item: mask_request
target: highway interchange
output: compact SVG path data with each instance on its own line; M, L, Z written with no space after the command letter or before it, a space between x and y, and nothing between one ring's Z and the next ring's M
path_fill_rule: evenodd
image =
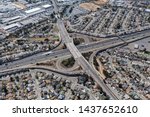
M0 65L0 73L1 73L12 70L13 69L22 68L26 68L42 61L50 60L55 59L61 58L72 55L77 62L82 68L85 73L92 77L103 90L110 98L111 99L118 100L119 98L117 94L109 87L104 83L102 78L101 77L88 61L83 57L82 53L88 52L91 51L100 50L98 51L106 50L106 49L126 44L143 39L149 38L150 37L149 30L142 31L137 33L129 34L125 36L122 36L118 37L118 36L110 38L105 38L105 40L91 43L86 44L82 44L77 46L74 45L73 40L69 35L69 34L66 29L62 18L60 17L58 8L54 0L52 0L55 12L57 19L57 24L60 34L61 40L62 38L62 43L66 45L66 49L59 50L55 50L48 52L50 53L45 53L45 52L33 55L22 59Z

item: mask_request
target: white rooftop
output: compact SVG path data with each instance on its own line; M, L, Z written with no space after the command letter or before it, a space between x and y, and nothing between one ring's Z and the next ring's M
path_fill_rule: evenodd
M7 30L14 27L20 27L21 25L17 23L13 24L12 24L4 27L4 30Z
M13 16L15 17L11 17L4 20L3 22L8 22L12 20L15 20L21 18L21 16Z
M31 13L41 10L41 8L37 8L39 7L28 10L24 11L29 14L30 13Z
M47 5L43 5L42 7L47 8L53 6L49 4L45 4Z
M144 11L149 12L150 12L150 9L147 9Z

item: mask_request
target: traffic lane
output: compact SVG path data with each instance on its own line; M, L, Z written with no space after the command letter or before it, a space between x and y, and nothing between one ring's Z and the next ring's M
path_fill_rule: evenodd
M114 92L106 86L106 85L97 73L97 71L96 73L94 69L93 71L93 69L85 59L83 56L79 58L78 59L79 63L80 63L82 68L84 69L86 73L90 74L93 79L100 85L104 92L106 92L106 94L110 97L111 97L116 100L120 99L119 98L118 96L114 95Z
M7 63L7 66L6 64L0 65L0 69L1 71L4 70L13 68L21 66L23 66L31 64L35 64L41 61L49 60L53 58L59 58L69 55L71 55L69 51L66 49L65 50L61 51L63 50L55 52L54 52L47 55L40 55L37 57L34 56L34 57L27 58L12 62Z
M92 49L92 46L103 46L105 44L106 45L116 43L116 41L119 39L114 38L114 39L107 40L102 42L98 42L90 44L80 45L76 47L79 49L86 48L85 45L88 47L91 47ZM43 52L41 53L27 57L26 57L21 60L26 59L24 60L29 61L36 58L36 59L41 58L41 54L44 54L46 52ZM142 32L142 34L134 36L135 37L130 37L130 39L137 37L143 38L143 36L148 36L149 35L149 31L148 30L144 32L146 33L144 35ZM125 40L129 40L129 38L121 37L121 38ZM55 53L53 53L49 55L54 56L53 54ZM111 43L112 40L114 41L112 42ZM16 63L15 60L14 63ZM110 42L108 43L109 40ZM61 54L61 51L60 52Z
M35 55L19 60L12 62L8 62L7 64L9 65L2 64L4 65L0 65L0 70L6 69L9 68L17 67L21 65L25 65L34 63L34 64L39 61L45 60L51 58L55 58L57 55L57 57L66 55L70 54L68 50L67 49L61 50L54 51L48 55L41 55L45 52ZM80 45L76 47L81 51L87 51L88 48L89 50L89 51L95 48L100 48L101 45L101 47L105 46L117 43L117 42L121 42L121 40L117 39L109 41L108 40L105 42L99 42L90 44ZM137 40L138 39L143 38L143 34L140 35L142 36L138 36ZM147 34L144 34L145 36L149 36L149 35L148 31ZM125 37L126 41L128 40L131 40L133 37L131 38L126 39ZM62 54L63 53L65 54Z
M60 50L54 51L51 53L47 55L43 55L41 54L32 56L32 57L25 58L17 61L7 63L7 65L3 64L4 65L0 65L0 69L1 71L7 69L16 67L30 64L34 64L40 61L48 60L52 58L56 58L54 57L60 58L65 56L70 55L70 53L68 49L63 49L65 50ZM106 50L108 45L109 46L110 45L111 47L111 44L118 45L116 44L122 41L120 40L117 41L119 42L109 42L105 44L100 45L100 43L96 43L82 46L78 46L78 49L82 52L93 50L100 48L104 49L103 48L103 46Z

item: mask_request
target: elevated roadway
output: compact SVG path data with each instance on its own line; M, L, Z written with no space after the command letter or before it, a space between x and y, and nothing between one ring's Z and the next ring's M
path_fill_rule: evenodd
M48 52L41 53L31 56L18 60L11 62L7 62L7 65L5 64L0 65L0 71L2 71L8 69L15 68L20 66L24 66L30 64L36 64L36 63L48 60L57 59L62 58L67 56L71 56L71 54L69 50L67 49L63 49L61 50L57 50L49 52L49 54L46 53ZM77 49L82 53L98 50L101 51L106 49L111 48L124 44L125 43L121 40L117 39L111 39L113 40L108 40L97 42L92 43L88 44L84 44L77 46ZM129 43L139 40L150 38L150 34L148 32L147 34L143 34L145 35L143 36L138 35L137 37L132 39L131 37L129 38L124 38L126 41L127 42Z
M105 84L99 74L97 74L96 70L93 69L93 68L86 59L82 56L81 52L83 52L95 50L99 49L103 50L109 48L117 46L124 44L124 40L128 43L142 39L147 38L149 38L150 36L149 32L147 32L143 34L141 32L138 37L136 36L138 35L125 38L123 36L121 39L117 38L115 38L111 40L107 40L103 42L92 43L90 44L81 45L77 47L74 45L73 40L69 35L66 29L62 20L60 19L57 6L54 0L52 0L53 2L55 12L57 16L57 22L58 28L60 32L60 35L64 44L66 45L67 49L55 51L51 53L47 54L40 54L34 55L30 57L20 60L8 63L6 64L8 65L1 65L0 67L0 71L2 71L8 69L12 69L15 67L23 66L29 64L33 64L42 61L54 58L70 55L71 54L75 59L78 63L88 75L92 77L100 86L107 95L112 99L118 100L119 98L119 96L109 87Z
M59 18L58 17L57 22L58 28L60 32L60 35L66 46L70 52L73 56L74 58L86 73L94 79L100 86L103 90L110 98L110 99L114 99L116 100L120 98L115 94L114 93L103 81L97 73L88 62L82 55L76 47L73 42L73 41L72 37L71 39L64 25L63 21ZM53 4L56 10L55 12L56 14L58 13L57 6L54 0L52 0L53 2Z

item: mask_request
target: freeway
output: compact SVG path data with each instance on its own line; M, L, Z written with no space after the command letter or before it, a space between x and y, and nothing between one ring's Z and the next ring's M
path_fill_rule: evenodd
M66 46L69 50L70 52L78 63L89 76L90 76L100 85L104 92L106 92L107 95L112 99L119 99L119 97L106 85L103 81L101 77L100 79L100 75L97 74L97 73L88 62L82 55L76 47L73 42L73 39L70 38L68 33L63 23L59 18L57 22L61 37L64 42Z
M119 97L115 94L114 93L103 81L97 73L88 62L82 55L76 47L73 42L73 41L72 37L71 39L66 29L62 20L58 17L57 18L57 24L60 34L61 37L63 42L64 42L66 46L69 50L71 54L72 54L74 58L83 69L83 70L97 82L103 90L110 98L111 99L119 99ZM58 10L57 10L58 8L54 0L52 0L55 8L56 9L55 13L58 14Z
M34 66L27 65L25 66L21 66L17 68L10 69L2 72L0 70L0 77L8 75L19 72L26 70L25 71L32 69L39 69L46 70L57 73L68 76L78 76L82 74L82 72L81 71L69 72L70 73L60 71L60 70L55 69L44 66L36 66L32 65Z
M67 49L50 52L47 54L39 54L28 57L24 59L19 60L12 62L6 64L8 65L1 65L0 67L0 71L2 71L8 69L12 69L16 67L23 66L36 63L40 61L48 60L54 58L60 57L67 56L72 54L75 59L78 63L89 76L90 76L100 85L104 92L106 92L108 96L112 99L119 99L119 98L103 81L97 73L88 62L82 55L81 53L84 52L95 50L99 49L102 50L112 47L118 46L125 43L124 42L122 39L124 39L124 40L129 43L135 41L146 38L150 37L150 36L149 32L141 33L140 33L137 38L137 35L125 38L123 37L121 37L121 39L117 38L112 39L101 42L92 43L88 44L81 45L76 47L73 42L73 39L71 39L66 29L62 20L58 17L57 22L57 23L60 33L63 42L66 45ZM54 2L54 6L57 14L58 10L56 5Z
M67 31L61 18L59 17L57 17L57 24L62 40L70 52L73 56L74 58L86 73L94 79L99 85L102 89L110 98L110 99L114 99L117 100L121 98L111 89L113 88L108 87L103 81L103 80L100 75L98 75L96 70L92 68L92 67L89 63L82 55L75 45L74 46L73 40L69 35ZM59 16L60 16L58 13L58 9L57 5L54 0L52 0L55 8L56 9L55 13ZM117 37L119 38L117 39L121 41L120 44L126 42L127 45L128 42L121 37ZM136 37L132 37L132 40L136 40L137 39L133 39ZM114 42L113 44L115 44Z
M20 66L24 66L30 64L36 64L36 63L52 59L57 59L62 58L67 56L71 56L71 54L68 49L61 49L63 50L58 50L47 52L41 53L28 57L18 60L12 62L8 62L7 65L3 64L4 65L0 65L0 71L2 71L8 69L15 68ZM79 45L78 44L77 49L82 53L83 53L96 50L102 51L103 50L117 46L121 45L122 44L124 43L121 40L117 39L112 39L110 40L106 40L92 43ZM133 38L133 40L131 37L127 39L128 38L124 38L125 41L129 43L135 41L142 39L145 39L150 37L150 34L148 33L143 34L145 35L141 34L143 35L138 35L137 38Z

